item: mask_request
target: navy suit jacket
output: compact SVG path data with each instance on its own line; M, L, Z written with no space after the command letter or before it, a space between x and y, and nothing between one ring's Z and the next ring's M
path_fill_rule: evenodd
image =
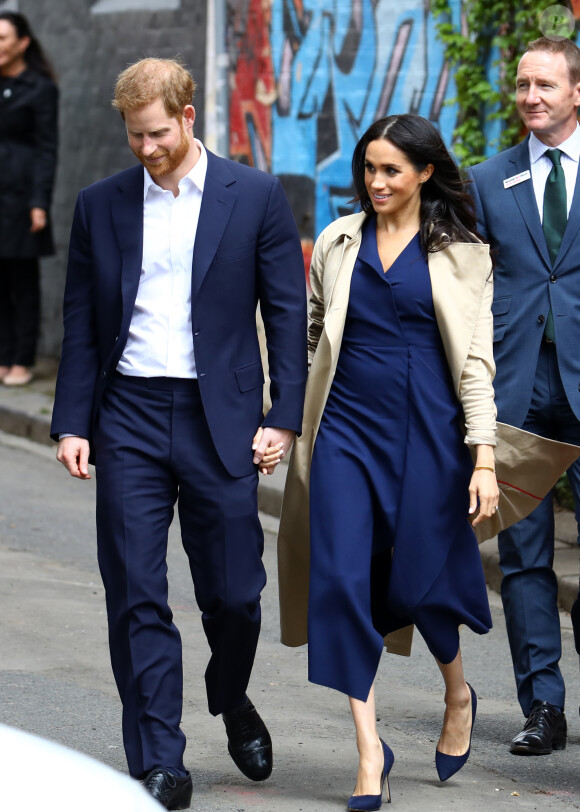
M293 216L279 181L271 175L216 156L208 151L208 167L193 255L192 280L192 321L194 348L202 402L215 447L225 467L234 476L245 476L253 470L251 440L260 424L300 431L307 371L305 278L301 245ZM64 337L56 390L51 432L53 437L65 432L91 438L101 399L126 345L142 268L144 170L140 165L93 184L79 193L72 226L64 306ZM256 326L256 308L258 300L266 331L272 408L263 419L263 372Z
M475 200L479 233L495 250L493 317L494 321L494 354L498 370L494 382L499 420L521 428L530 406L539 351L548 311L552 308L559 369L569 403L576 417L580 418L580 185L577 179L567 225L556 261L552 268L536 202L531 178L505 189L503 181L530 168L528 140L470 169L471 186L470 190Z

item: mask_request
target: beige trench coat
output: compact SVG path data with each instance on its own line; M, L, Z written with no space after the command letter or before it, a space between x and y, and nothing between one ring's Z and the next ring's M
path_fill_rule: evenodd
M306 393L302 435L296 441L289 464L278 538L278 553L281 629L281 640L285 645L298 646L307 642L307 620L309 573L309 489L310 467L315 439L336 369L347 312L351 278L361 241L361 229L367 215L363 213L340 218L322 232L315 246L311 268L312 297L310 306L309 349L310 370ZM496 425L492 381L495 371L492 346L493 325L491 311L493 289L489 246L479 243L456 243L428 257L435 313L456 393L464 410L467 443L471 446L481 443L496 444ZM482 541L530 513L566 469L580 454L580 448L542 438L500 423L497 428L496 468L500 490L500 505L497 514L476 527L478 539ZM412 626L386 636L385 644L389 652L408 655L411 648Z

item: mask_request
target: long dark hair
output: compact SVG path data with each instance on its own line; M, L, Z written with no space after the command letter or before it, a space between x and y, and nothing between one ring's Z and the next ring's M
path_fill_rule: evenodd
M424 253L434 252L443 248L450 242L477 242L476 219L472 200L465 189L466 183L461 177L457 166L448 151L438 130L425 118L412 114L399 114L380 119L370 126L361 138L355 148L352 161L352 171L356 194L353 202L359 202L364 212L370 213L373 209L365 184L365 157L368 144L379 139L387 140L403 153L418 172L422 171L431 163L434 168L432 175L421 187L420 221L420 239Z
M52 66L38 40L33 34L29 23L26 17L18 12L8 11L0 11L0 20L6 20L15 28L19 40L28 36L30 43L24 55L24 57L27 67L56 81L56 76Z

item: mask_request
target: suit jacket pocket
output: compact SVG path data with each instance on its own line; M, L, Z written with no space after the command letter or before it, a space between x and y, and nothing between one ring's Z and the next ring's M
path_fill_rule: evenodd
M240 392L245 392L262 386L264 382L264 375L261 360L241 367L235 370L235 374Z
M215 262L229 262L242 259L255 254L256 246L256 242L254 239L253 241L247 242L231 247L229 246L221 248L216 252L215 258Z
M495 299L493 300L491 309L494 317L507 314L510 309L512 296L508 296Z
M492 311L494 322L494 332L493 343L503 340L507 325L506 316L510 310L512 296L507 296L505 297L499 297L492 302Z
M505 323L498 324L494 323L494 327L493 342L495 343L501 341L504 337L507 326L507 324Z

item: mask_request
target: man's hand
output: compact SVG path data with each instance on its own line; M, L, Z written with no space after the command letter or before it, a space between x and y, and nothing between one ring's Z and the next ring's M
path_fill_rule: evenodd
M45 210L40 208L32 208L30 211L31 226L30 231L32 233L36 233L42 230L46 227L47 221L47 214Z
M58 444L56 457L59 462L62 463L69 472L71 476L85 480L92 478L88 472L89 444L88 440L82 437L74 436L69 436L61 439Z
M260 427L253 438L252 445L252 449L254 452L253 462L258 466L262 474L272 474L280 460L290 451L295 435L291 430L268 427L264 428Z

